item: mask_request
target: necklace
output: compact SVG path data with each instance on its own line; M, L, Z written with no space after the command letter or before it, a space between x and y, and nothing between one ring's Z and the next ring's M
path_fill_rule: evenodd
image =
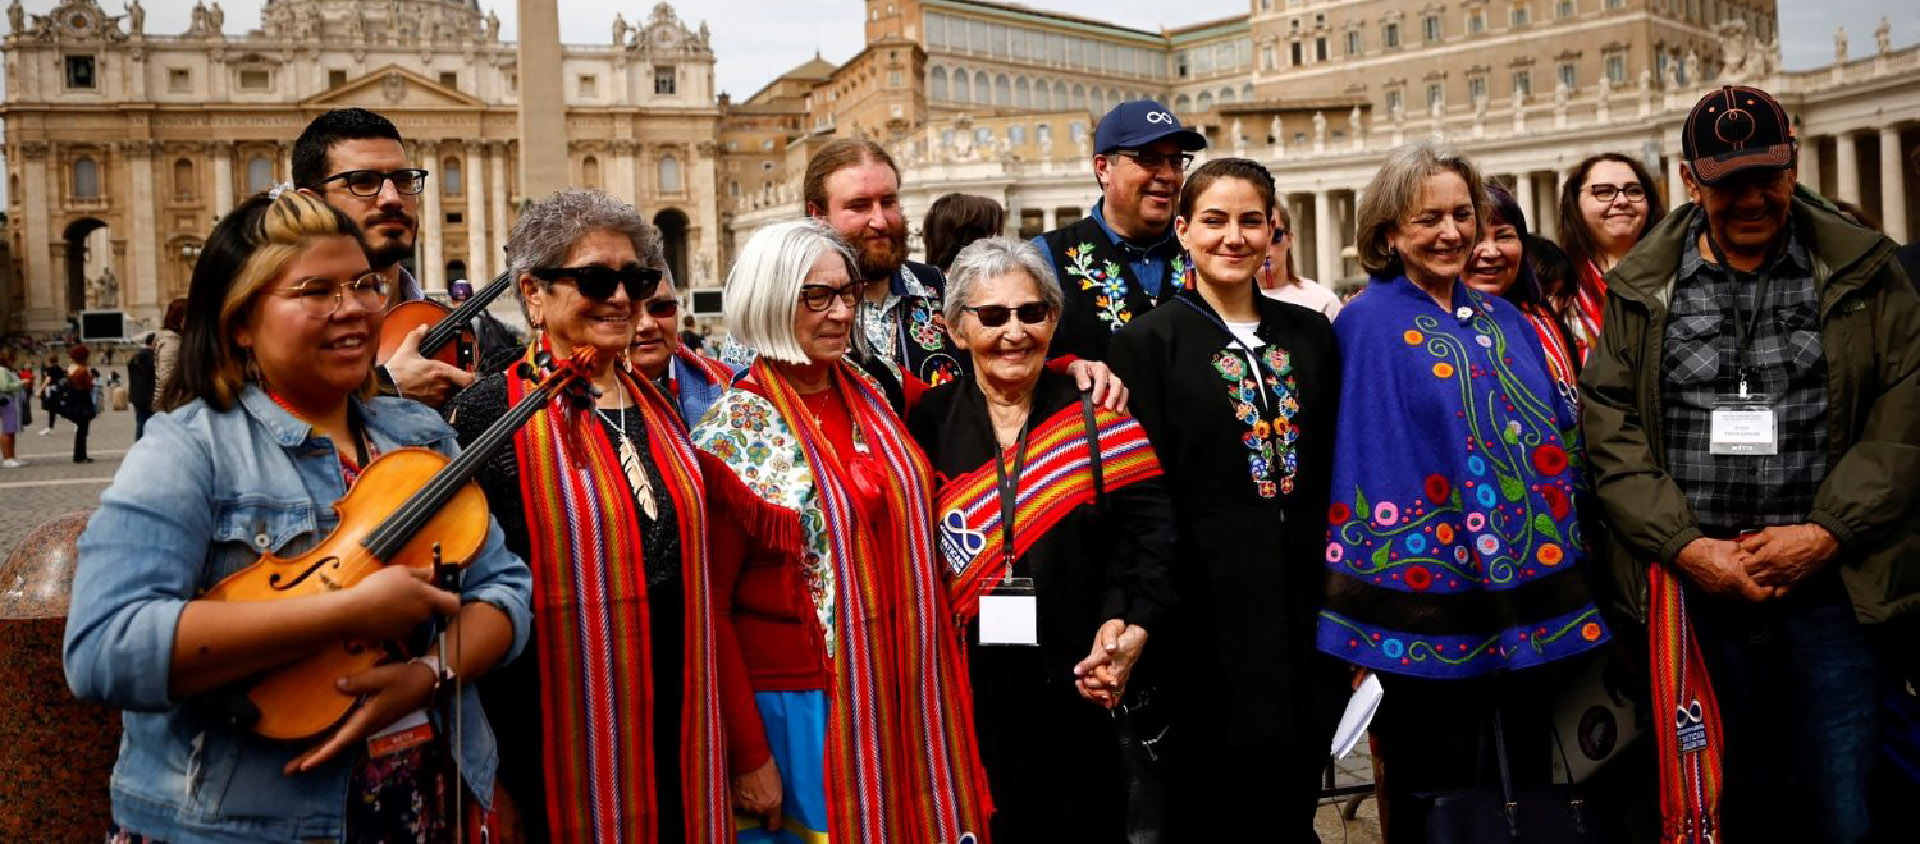
M627 433L626 418L628 404L627 395L622 387L622 400L619 408L620 420L617 424L598 405L594 406L595 413L617 432L619 443L619 456L622 469L629 480L635 499L649 520L658 518L658 508L651 480L640 460L636 449Z

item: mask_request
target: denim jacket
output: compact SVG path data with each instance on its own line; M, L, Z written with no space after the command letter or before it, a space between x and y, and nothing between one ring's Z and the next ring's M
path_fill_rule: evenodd
M111 784L114 821L122 827L169 843L334 841L342 838L349 777L358 754L346 753L313 772L289 777L281 769L305 746L272 742L230 725L222 713L203 699L177 700L168 693L175 628L186 602L269 551L292 557L312 547L339 523L332 505L347 492L332 443L278 406L260 389L248 385L234 409L216 412L200 400L150 419L144 436L131 450L81 537L64 653L67 680L76 695L123 709L124 736ZM462 600L492 603L511 620L514 640L505 659L515 658L527 641L531 617L531 574L523 562L504 548L499 527L490 522L486 541L465 570ZM450 456L458 452L453 431L433 411L411 401L382 397L356 407L379 451L422 445ZM471 681L460 696L464 736L458 752L466 784L484 802L491 802L498 753ZM452 710L445 704L435 717L444 725Z

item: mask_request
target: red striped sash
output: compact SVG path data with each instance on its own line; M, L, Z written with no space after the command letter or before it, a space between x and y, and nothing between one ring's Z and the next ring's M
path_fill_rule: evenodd
M1719 826L1719 800L1722 787L1723 734L1718 707L1703 656L1686 613L1684 594L1678 577L1657 562L1649 566L1651 665L1655 726L1659 758L1663 844L1708 844L1716 839Z

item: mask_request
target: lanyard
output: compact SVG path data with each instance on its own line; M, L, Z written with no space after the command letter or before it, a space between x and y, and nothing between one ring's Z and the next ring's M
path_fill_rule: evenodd
M1777 254L1770 250L1756 274L1753 288L1755 305L1751 319L1742 311L1738 289L1734 291L1731 304L1739 354L1737 371L1739 395L1742 399L1750 396L1749 383L1752 370L1749 364L1751 338L1757 327L1761 314L1765 309L1765 296ZM1737 285L1742 273L1729 263L1721 247L1710 232L1704 232L1705 237L1716 261Z
M1003 539L1003 555L1007 571L1005 577L1011 578L1014 564L1018 556L1015 550L1015 530L1014 526L1019 479L1025 468L1031 417L1029 413L1029 421L1023 424L1015 446L1014 467L1010 478L1002 454L997 452L994 457L1001 510Z

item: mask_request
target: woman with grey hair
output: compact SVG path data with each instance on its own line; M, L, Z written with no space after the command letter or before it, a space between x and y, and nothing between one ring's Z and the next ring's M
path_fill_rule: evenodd
M483 376L444 408L465 446L531 391L542 354L563 358L596 349L592 382L597 396L582 405L557 395L515 433L515 449L499 451L476 475L510 548L532 568L537 607L532 638L522 658L481 683L482 699L495 722L514 725L499 735L500 796L528 842L588 840L720 842L728 838L724 748L711 740L722 723L706 558L707 508L698 462L677 411L650 381L631 372L626 357L640 307L666 274L660 235L631 206L599 190L566 190L534 203L521 214L507 245L508 264L534 335L522 366Z
M752 690L753 706L727 710L727 748L737 807L761 818L763 828L742 833L740 841L831 840L861 844L954 842L983 831L987 813L986 785L967 714L972 704L938 557L932 510L934 475L875 382L846 358L863 289L848 246L818 221L794 221L760 229L744 245L727 280L728 328L733 337L759 354L746 374L711 407L692 435L702 454L712 511L714 592L721 600L722 688Z
M1504 298L1469 287L1461 278L1480 234L1490 225L1486 192L1472 163L1442 147L1418 143L1395 150L1363 194L1358 213L1358 252L1372 280L1334 325L1346 371L1336 441L1327 543L1328 597L1317 624L1321 651L1378 673L1386 693L1372 730L1385 760L1391 841L1423 841L1432 793L1488 785L1476 779L1494 749L1481 737L1502 732L1516 787L1545 784L1552 747L1550 706L1576 666L1609 638L1586 587L1585 552L1575 501L1582 495L1577 408L1557 384L1528 318Z
M1115 721L1106 713L1120 702L1133 668L1172 600L1169 582L1174 542L1173 509L1156 455L1138 421L1097 406L1070 376L1044 367L1064 298L1047 259L1030 243L992 236L963 247L951 264L944 308L950 336L972 357L971 373L926 391L908 417L908 426L942 481L935 510L954 614L963 626L975 699L973 720L995 802L990 839L996 842L1123 841L1128 805ZM1027 629L1009 638L999 626L1007 606Z

